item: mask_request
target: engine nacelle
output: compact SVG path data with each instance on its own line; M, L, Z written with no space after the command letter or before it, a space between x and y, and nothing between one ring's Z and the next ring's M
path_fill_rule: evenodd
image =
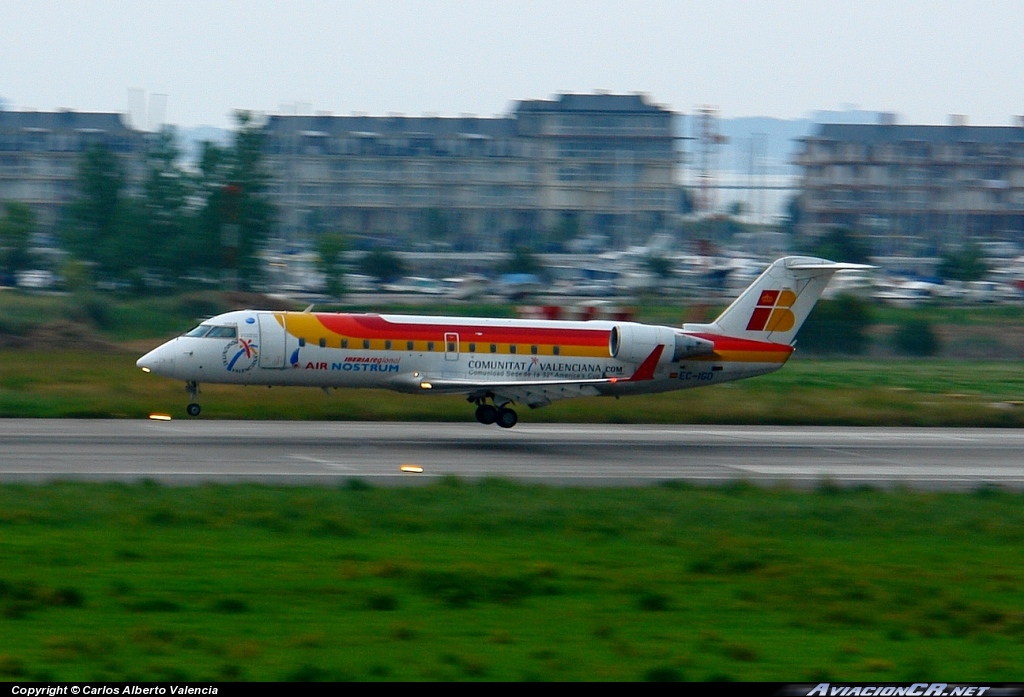
M712 354L714 350L714 343L667 327L655 326L632 323L619 323L612 328L609 341L609 352L612 357L622 361L637 364L641 363L660 345L666 347L658 363L676 362L689 357Z

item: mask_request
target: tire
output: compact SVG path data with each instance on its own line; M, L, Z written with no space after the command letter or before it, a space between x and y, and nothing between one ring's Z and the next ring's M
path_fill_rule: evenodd
M518 415L513 409L503 408L498 410L496 423L501 427L506 429L514 427L518 422Z
M484 404L477 407L475 416L479 423L487 425L495 423L498 417L499 412L493 405Z
M194 417L199 415L201 411L200 405L196 403L192 403L187 406L186 410L189 415Z

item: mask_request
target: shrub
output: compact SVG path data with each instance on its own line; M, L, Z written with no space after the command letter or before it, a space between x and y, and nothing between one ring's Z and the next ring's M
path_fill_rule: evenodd
M799 349L815 353L858 355L864 353L868 345L867 331L873 322L868 302L852 296L841 296L833 300L820 300L812 311L798 335L797 345Z
M896 350L901 354L913 356L932 356L939 352L939 340L930 323L922 319L909 319L898 326L893 336L893 343Z

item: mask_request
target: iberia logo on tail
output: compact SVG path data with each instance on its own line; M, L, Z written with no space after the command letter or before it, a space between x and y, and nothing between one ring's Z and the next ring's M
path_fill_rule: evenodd
M795 316L791 309L797 298L796 294L792 290L784 289L780 290L766 290L762 291L755 308L746 327L748 331L786 332L792 329L795 323Z

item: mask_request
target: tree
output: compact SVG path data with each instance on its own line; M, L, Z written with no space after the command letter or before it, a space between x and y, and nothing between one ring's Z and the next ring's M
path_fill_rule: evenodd
M141 230L148 254L140 261L151 270L177 278L190 273L209 252L197 238L194 215L189 202L194 190L194 182L178 164L180 155L174 130L168 126L158 136L147 154L147 177L144 187L144 224Z
M0 224L0 273L10 282L16 272L31 267L32 259L30 252L31 237L36 227L35 215L29 206L20 202L10 201L5 204L5 215Z
M532 250L526 247L520 246L515 248L511 256L502 265L501 270L505 273L517 273L538 275L543 273L544 268L537 256Z
M104 144L94 144L87 149L80 160L77 181L77 192L68 209L61 236L66 247L77 258L94 264L100 277L119 279L127 277L129 271L137 268L148 252L138 232L140 214L137 205L125 195L126 179L118 157Z
M832 300L820 300L811 312L800 332L797 343L798 349L818 353L862 354L868 346L868 336L867 331L871 324L872 320L868 303L853 296L844 295Z
M938 269L939 276L944 279L968 282L982 279L989 271L981 249L975 242L968 242L958 250L946 252L943 256Z
M359 262L360 272L378 279L382 282L389 282L406 275L407 271L406 265L398 255L391 251L378 247L366 254Z
M581 230L580 222L578 216L573 213L563 213L560 220L550 232L548 236L552 251L561 252L565 250L567 245L577 238L580 234Z
M918 318L904 320L897 328L893 335L893 343L898 352L902 354L920 357L935 355L939 351L940 342L932 326L927 320Z
M648 270L660 278L664 280L668 279L673 273L673 263L669 258L653 254L645 257L645 264Z
M871 250L867 244L849 228L841 226L837 226L832 228L818 240L812 251L817 256L837 262L860 263L868 263Z
M273 227L274 211L267 195L270 178L264 166L263 151L263 133L250 112L238 111L235 116L237 126L232 144L227 149L208 142L204 144L197 190L204 201L199 216L198 235L204 247L220 250L216 265L244 289L250 289L262 277L262 266L259 254Z
M337 298L343 296L346 291L343 264L343 255L347 247L346 237L340 233L325 232L320 234L317 240L318 265L325 278L327 293L332 297Z

